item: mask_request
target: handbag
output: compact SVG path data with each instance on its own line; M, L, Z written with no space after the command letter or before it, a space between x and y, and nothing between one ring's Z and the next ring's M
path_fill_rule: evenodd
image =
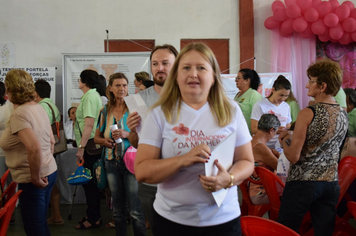
M127 169L133 174L135 174L134 171L134 163L136 155L136 153L137 149L132 146L130 146L126 151L124 155L123 160Z
M97 185L98 189L104 189L108 186L107 182L107 178L105 170L105 166L104 161L105 155L102 155L102 157L94 163L93 168L93 173L95 173L95 178Z
M279 178L285 183L288 176L288 171L290 166L290 162L286 157L284 153L285 152L282 152L279 157L277 167L277 173L276 173Z
M103 146L100 145L95 143L94 140L94 138L92 138L88 140L86 145L85 148L85 149L89 155L97 155L101 154L103 150ZM76 119L76 123L80 132L80 136L82 136L82 133L78 122Z
M71 174L67 180L69 184L74 185L80 185L88 183L92 178L91 171L83 166L84 162L84 160L83 159L81 163L80 163L77 161L78 168L77 169L74 173Z
M98 155L102 153L103 148L104 147L100 145L95 143L93 138L91 139L89 139L85 148L85 149L88 153L90 155Z
M56 155L61 153L67 151L67 140L65 134L62 118L60 122L57 122L55 119L55 114L53 109L49 103L45 102L49 107L51 109L52 115L54 122L51 126L53 135L55 140L54 149L54 153L52 154Z

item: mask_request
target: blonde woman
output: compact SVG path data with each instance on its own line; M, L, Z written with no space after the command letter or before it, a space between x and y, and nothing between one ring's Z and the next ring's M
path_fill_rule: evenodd
M137 180L153 184L158 183L158 189L154 204L154 208L156 212L154 220L154 235L226 235L240 235L240 210L237 197L237 185L251 175L254 166L251 145L251 139L245 119L237 103L228 99L224 94L220 72L215 56L205 44L195 43L185 47L178 56L166 81L159 100L153 107L145 120L140 138L135 164L135 172ZM211 154L211 149L228 135L235 131L236 139L232 167L226 171L216 160L215 164L219 170L218 176L205 177L204 164ZM224 188L230 188L225 199L219 209L211 193L218 191ZM187 139L196 141L191 142Z
M4 150L6 159L6 164L10 170L11 175L14 181L18 183L18 188L23 191L19 198L22 218L26 234L35 236L42 235L51 235L47 223L47 211L51 192L57 177L57 166L53 156L54 144L54 139L49 119L47 113L42 107L34 101L35 87L32 77L26 72L22 70L13 69L6 75L5 82L6 90L8 98L13 104L15 109L11 115L8 124L0 139L0 147Z

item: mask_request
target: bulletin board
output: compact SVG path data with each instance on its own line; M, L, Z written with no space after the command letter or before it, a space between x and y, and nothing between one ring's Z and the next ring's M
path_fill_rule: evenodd
M135 90L134 81L134 75L136 72L145 71L150 74L150 52L127 52L123 53L101 53L93 54L83 53L67 54L63 53L63 88L63 114L67 114L67 111L70 107L79 105L83 93L79 88L78 79L82 71L86 69L92 69L103 75L108 81L111 74L120 72L125 74L129 81L128 90L129 94L134 94ZM64 116L64 121L68 120L68 117Z

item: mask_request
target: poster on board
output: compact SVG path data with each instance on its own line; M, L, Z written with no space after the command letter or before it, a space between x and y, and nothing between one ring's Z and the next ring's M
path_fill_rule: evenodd
M261 81L257 91L264 97L268 97L271 93L273 84L279 75L282 75L292 83L292 73L259 73L260 79ZM224 87L226 91L226 94L229 98L234 99L239 90L236 86L235 78L237 77L237 74L222 74L221 76L222 78ZM292 86L292 91L294 91L293 88Z
M91 69L96 71L105 77L108 83L110 76L116 72L120 72L125 74L129 81L128 91L130 95L135 93L134 79L134 74L141 71L147 71L150 75L150 52L129 52L125 53L117 53L77 54L63 54L63 79L64 83L63 100L63 114L67 114L68 109L73 106L77 107L79 104L83 93L79 88L78 80L82 71L86 69ZM65 121L68 119L66 116Z
M55 91L56 81L55 72L56 68L54 67L19 67L13 68L4 67L0 68L0 82L4 82L7 73L12 69L20 69L25 71L30 74L35 82L39 79L41 79L45 80L50 84L51 88L51 92L50 97L55 104L56 102L55 98L56 96Z

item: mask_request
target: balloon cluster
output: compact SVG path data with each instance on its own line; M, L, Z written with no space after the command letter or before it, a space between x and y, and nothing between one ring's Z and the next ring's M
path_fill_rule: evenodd
M338 42L344 45L356 41L356 9L351 1L345 1L340 6L338 0L331 0L327 1L317 0L284 0L285 4L281 1L277 0L272 3L273 16L267 18L264 23L265 27L270 30L277 28L279 28L279 32L282 36L289 37L295 32L300 33L302 37L309 38L317 35L320 41L324 42L331 41L335 43Z

